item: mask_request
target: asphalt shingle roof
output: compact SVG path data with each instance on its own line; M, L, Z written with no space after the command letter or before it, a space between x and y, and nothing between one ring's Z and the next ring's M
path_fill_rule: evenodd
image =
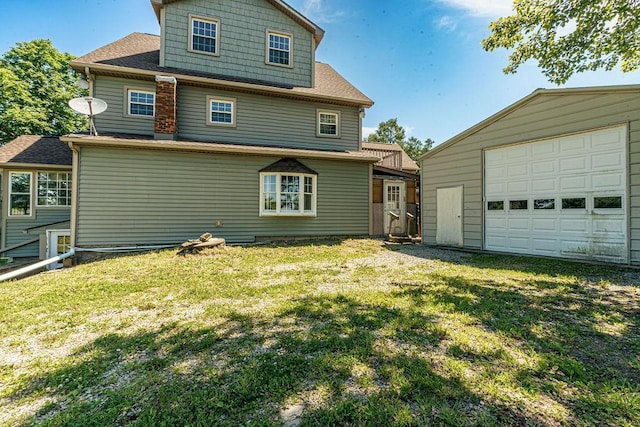
M32 135L23 135L0 147L0 164L34 164L43 165L72 166L72 151L68 146L57 137L48 137Z
M111 72L120 72L124 74L137 70L152 72L160 74L211 79L220 82L230 82L250 84L257 90L281 89L281 93L288 93L299 96L330 98L365 106L373 105L373 101L348 82L328 64L316 62L314 87L309 88L277 85L264 81L248 79L241 79L229 76L191 71L177 68L159 66L160 36L136 32L78 58L70 63L77 71L84 72L84 66L107 66Z

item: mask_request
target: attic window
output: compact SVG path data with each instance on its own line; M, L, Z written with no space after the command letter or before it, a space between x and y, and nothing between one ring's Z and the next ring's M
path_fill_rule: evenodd
M213 55L218 55L219 20L190 16L190 37L189 50L195 52L203 53Z
M267 31L267 63L271 65L276 65L289 67L291 64L291 57L292 35Z

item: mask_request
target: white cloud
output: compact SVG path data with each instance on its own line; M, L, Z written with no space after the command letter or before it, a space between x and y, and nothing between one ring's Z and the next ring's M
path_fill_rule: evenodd
M362 130L362 136L363 140L366 140L369 135L375 133L377 129L377 127L364 127L363 125Z
M450 32L454 31L457 27L457 23L452 17L448 16L443 16L436 22L436 26L438 29L442 29L446 31Z
M462 9L474 16L489 17L496 17L505 16L513 14L513 0L438 0L439 2L458 9Z
M347 14L341 10L333 10L327 5L325 0L304 0L304 1L299 11L305 16L317 23L332 23L338 21Z

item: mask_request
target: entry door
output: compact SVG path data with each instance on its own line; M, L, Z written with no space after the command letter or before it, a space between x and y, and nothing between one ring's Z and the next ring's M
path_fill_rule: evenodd
M402 181L384 180L384 232L391 234L400 235L406 233L406 183Z
M436 241L438 245L456 246L460 247L463 246L463 186L458 187L442 188L437 188L437 209Z
M47 230L47 258L51 258L60 255L64 254L70 250L70 230ZM51 264L47 267L50 269L58 268L62 266L62 263L57 263L55 264Z

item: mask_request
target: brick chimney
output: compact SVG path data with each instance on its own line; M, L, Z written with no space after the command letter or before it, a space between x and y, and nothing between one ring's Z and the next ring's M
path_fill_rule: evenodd
M177 135L177 82L174 76L161 76L159 75L155 77L156 85L155 108L154 139L163 140L175 140Z

